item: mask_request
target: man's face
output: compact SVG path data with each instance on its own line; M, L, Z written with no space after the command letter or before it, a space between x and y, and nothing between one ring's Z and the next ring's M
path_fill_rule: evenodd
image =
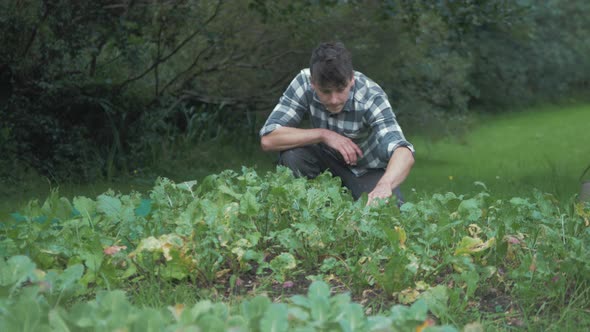
M351 89L354 85L354 80L355 79L351 78L347 85L343 87L326 87L315 85L312 80L312 86L316 93L320 101L326 108L329 112L335 114L341 112L349 97Z

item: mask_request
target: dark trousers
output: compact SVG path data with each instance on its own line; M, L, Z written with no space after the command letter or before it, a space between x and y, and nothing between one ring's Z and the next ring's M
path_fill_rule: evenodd
M364 193L368 193L372 191L385 172L383 169L369 169L367 173L357 177L353 172L349 170L342 156L336 151L323 144L314 144L282 151L279 156L279 164L288 167L293 171L294 175L300 177L314 178L328 169L333 175L341 178L343 185L349 189L354 199L357 200ZM398 186L394 191L397 197L399 206L403 203L401 193Z

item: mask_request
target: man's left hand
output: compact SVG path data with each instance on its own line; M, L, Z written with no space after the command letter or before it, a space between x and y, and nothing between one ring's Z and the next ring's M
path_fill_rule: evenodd
M376 187L368 194L368 200L367 205L371 205L372 204L377 203L378 200L385 200L387 203L392 194L392 190L390 186L386 184L377 183Z

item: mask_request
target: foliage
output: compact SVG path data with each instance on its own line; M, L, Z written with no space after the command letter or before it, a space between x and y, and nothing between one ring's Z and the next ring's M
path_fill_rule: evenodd
M479 1L417 1L395 0L375 2L347 1L270 1L260 0L218 1L108 2L35 0L1 3L0 10L1 41L4 46L0 54L0 113L3 120L0 126L0 148L8 161L2 168L29 166L54 179L112 177L116 170L128 171L141 164L148 165L185 145L223 138L234 144L245 137L256 140L256 130L293 75L308 64L310 50L322 40L342 40L353 52L356 67L383 86L403 123L415 122L428 132L450 132L437 120L451 113L455 120L472 108L496 110L545 98L563 98L587 88L589 63L587 42L589 5L584 1L555 0L546 2L485 0Z
M155 149L165 149L169 146L155 146L154 141L181 140L183 135L197 135L189 143L194 143L203 138L210 139L226 132L241 131L251 134L253 125L247 104L254 103L269 89L273 89L278 76L292 68L271 66L279 56L285 60L291 54L273 43L281 29L256 24L258 14L247 10L247 1L228 3L191 1L151 2L133 2L40 1L12 2L0 4L0 26L4 32L0 40L4 46L0 56L2 135L0 146L7 156L58 180L73 176L86 178L111 177L115 169L127 171L135 160L140 163ZM203 135L193 124L214 124L211 128L224 130ZM232 116L226 116L228 103L235 111ZM270 53L259 45L279 50ZM241 121L246 114L248 122Z
M420 298L440 320L454 324L470 322L467 316L452 318L455 312L486 312L485 301L481 308L471 303L492 296L509 296L524 310L536 310L540 300L546 304L540 313L551 315L566 307L582 307L588 304L587 277L590 272L588 240L590 206L581 203L563 208L553 197L537 192L527 198L495 199L485 191L470 197L453 193L437 194L404 204L400 211L393 205L363 206L366 199L354 202L337 179L325 174L314 180L295 179L285 167L261 177L251 169L244 168L241 173L227 171L207 177L199 186L194 182L175 183L162 177L147 198L136 192L126 195L107 192L93 199L77 196L71 201L54 192L43 204L33 201L22 211L3 223L0 235L0 251L7 263L25 258L14 258L24 254L32 260L21 264L34 272L34 265L45 271L59 271L77 277L75 294L92 294L106 288L116 289L151 278L192 284L205 288L244 290L244 280L254 282L262 289L276 285L287 287L297 281L320 278L351 291L356 298L369 291L380 294L383 300L415 305L417 312L426 312ZM323 328L330 328L341 311L355 316L346 325L362 320L360 306L347 304L350 298L340 296L328 301L326 286L311 285L308 297L321 296L317 303L296 296L291 300L300 309L293 309L291 324L308 321L310 317ZM27 275L13 277L4 294L13 294ZM288 308L271 304L269 317L282 317ZM391 315L406 317L405 309L395 309ZM421 314L412 324L423 323L425 315ZM396 322L380 320L388 326Z
M238 308L233 308L223 303L214 303L208 300L200 301L191 307L180 304L159 309L134 307L121 290L99 292L94 300L79 302L67 310L62 305L75 294L82 269L82 265L74 265L61 273L47 272L35 269L35 265L25 256L14 256L7 260L1 260L0 286L3 292L0 304L0 327L4 330L17 330L21 331L87 329L102 331L125 329L148 331L175 330L190 330L225 331L229 330L242 331L307 331L311 330L376 331L403 331L420 327L427 321L427 304L422 300L409 307L398 305L393 307L389 313L370 316L364 314L360 305L353 303L347 294L331 296L330 286L320 281L312 283L306 296L297 295L286 303L272 303L266 296L258 296L242 302ZM430 327L429 331L458 331L451 326Z

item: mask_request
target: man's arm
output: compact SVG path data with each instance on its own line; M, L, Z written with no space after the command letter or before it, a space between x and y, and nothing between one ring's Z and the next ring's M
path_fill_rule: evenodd
M397 187L407 178L414 163L414 158L410 149L406 147L398 147L393 153L389 161L384 174L373 190L368 196L368 204L370 204L376 199L384 199L389 198L392 194L393 189Z
M358 158L362 158L362 150L350 139L337 133L327 129L318 128L314 129L304 129L288 127L280 127L266 135L262 136L261 141L261 146L264 151L280 151L312 144L323 143L335 149L340 152L347 164L355 165Z
M261 146L263 151L282 151L297 147L313 144L320 143L323 129L304 129L288 127L280 127L266 135L261 137Z

